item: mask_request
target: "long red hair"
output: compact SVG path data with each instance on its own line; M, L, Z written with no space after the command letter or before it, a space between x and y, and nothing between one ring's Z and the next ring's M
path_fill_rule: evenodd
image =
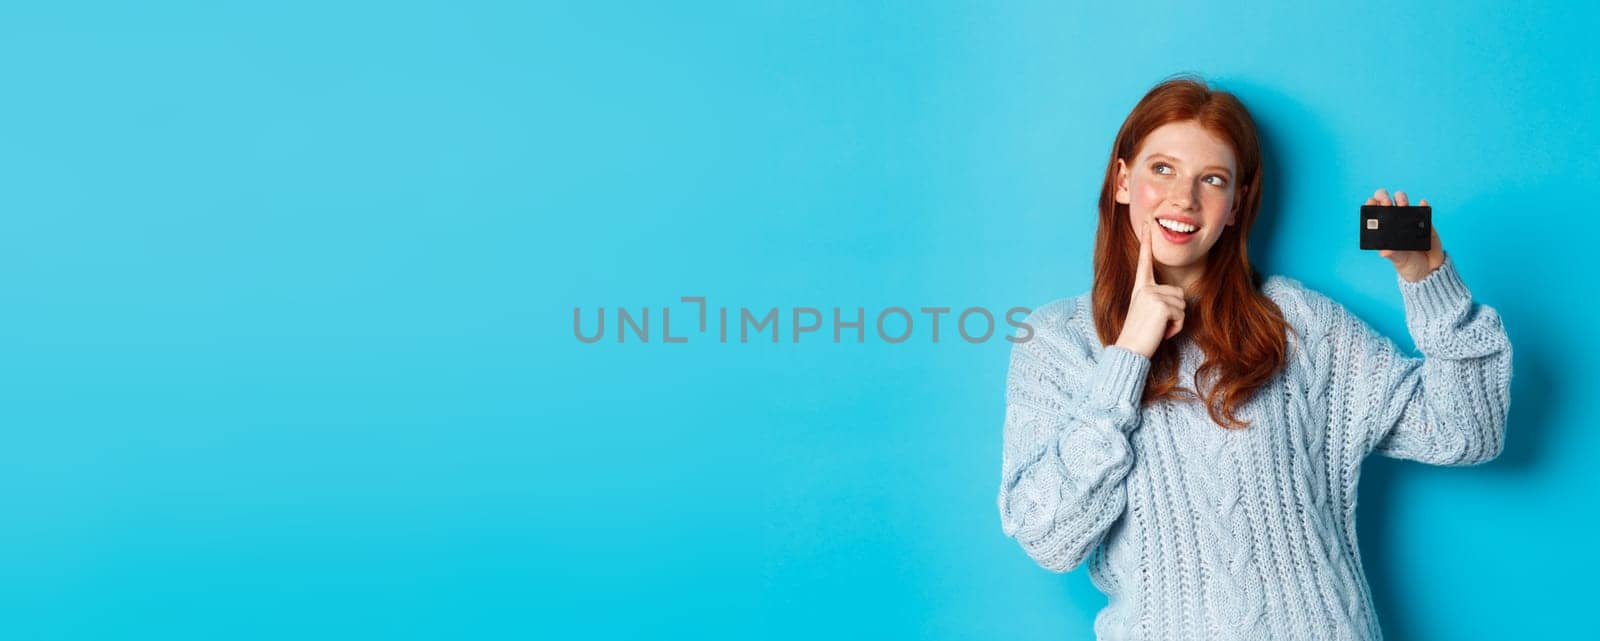
M1144 403L1166 398L1188 401L1202 400L1198 392L1178 387L1179 350L1176 341L1188 335L1207 357L1194 376L1196 387L1209 380L1203 399L1208 413L1216 424L1225 428L1241 428L1249 425L1237 418L1238 409L1277 373L1287 360L1288 325L1279 309L1261 290L1262 276L1251 267L1247 252L1247 239L1261 203L1261 149L1254 120L1235 95L1211 88L1198 78L1180 75L1157 84L1133 107L1116 136L1099 200L1092 297L1096 327L1103 346L1116 342L1126 317L1136 273L1138 243L1129 221L1128 206L1115 201L1119 157L1131 167L1146 135L1169 122L1193 121L1230 143L1237 159L1239 176L1235 224L1227 228L1206 255L1204 274L1196 283L1197 302L1187 306L1183 333L1163 341L1154 353L1143 396Z

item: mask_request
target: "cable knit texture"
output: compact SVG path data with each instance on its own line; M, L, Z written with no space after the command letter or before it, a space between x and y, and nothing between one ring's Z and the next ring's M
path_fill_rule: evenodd
M1439 465L1462 466L1487 462L1502 452L1511 376L1511 348L1497 311L1473 301L1448 254L1443 265L1416 284L1397 277L1410 332L1421 357L1409 356L1338 303L1290 278L1269 276L1261 289L1281 309L1291 327L1288 364L1238 414L1252 426L1238 431L1217 427L1198 403L1165 401L1139 406L1151 361L1129 349L1099 344L1087 294L1052 302L1032 313L1033 339L1014 345L1008 377L999 507L1003 531L1043 568L1062 573L1086 564L1092 581L1109 599L1093 624L1099 640L1380 640L1381 633L1358 550L1355 513L1360 463L1369 453ZM1185 340L1179 381L1188 388L1205 355Z

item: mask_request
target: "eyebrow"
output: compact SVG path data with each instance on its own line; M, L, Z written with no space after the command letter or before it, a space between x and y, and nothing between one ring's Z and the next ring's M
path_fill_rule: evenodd
M1162 153L1151 153L1146 159L1151 159L1159 157L1178 162L1182 162L1181 159ZM1217 165L1213 165L1203 168L1203 170L1216 170L1221 172L1232 178L1232 172L1225 168Z

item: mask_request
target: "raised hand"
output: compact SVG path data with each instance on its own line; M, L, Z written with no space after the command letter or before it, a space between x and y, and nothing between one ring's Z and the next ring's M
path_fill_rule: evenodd
M1136 274L1127 316L1115 344L1151 358L1161 341L1173 337L1182 330L1186 304L1182 288L1174 285L1163 285L1156 282L1153 262L1151 234L1156 221L1152 218L1145 221L1139 233L1140 246Z
M1380 250L1379 255L1390 260L1401 277L1410 282L1420 281L1443 263L1444 255L1436 224L1432 228L1431 248L1426 251ZM1366 201L1365 205L1408 206L1407 195L1402 191L1395 192L1392 203L1387 191L1380 188ZM1430 205L1426 199L1422 199L1418 205L1425 206Z

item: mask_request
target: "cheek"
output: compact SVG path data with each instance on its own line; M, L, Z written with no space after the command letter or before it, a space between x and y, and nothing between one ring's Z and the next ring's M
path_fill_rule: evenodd
M1205 196L1205 210L1219 221L1226 218L1233 205L1234 195L1230 190L1211 189Z
M1164 195L1160 189L1151 183L1146 182L1142 182L1133 186L1133 201L1135 205L1144 210L1152 210L1159 206L1164 199Z

